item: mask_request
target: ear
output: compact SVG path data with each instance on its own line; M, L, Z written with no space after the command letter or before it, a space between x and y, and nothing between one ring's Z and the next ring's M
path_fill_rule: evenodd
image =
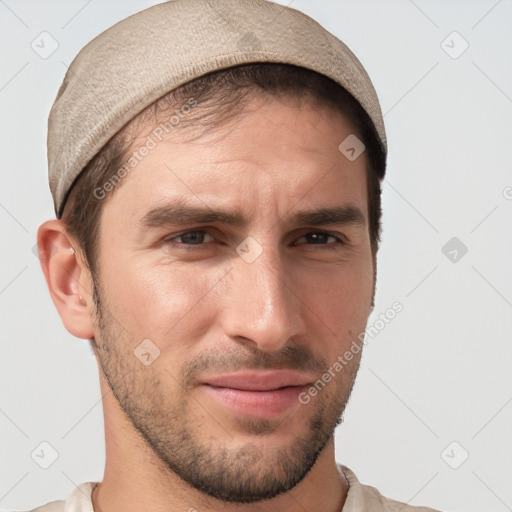
M94 336L94 326L92 293L93 289L90 272L81 254L78 244L66 230L65 225L62 220L51 220L42 224L38 229L37 240L40 263L45 277L50 294L66 329L77 338L89 339Z

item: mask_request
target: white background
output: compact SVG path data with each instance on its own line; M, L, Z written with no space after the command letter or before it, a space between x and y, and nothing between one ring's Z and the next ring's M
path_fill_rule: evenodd
M512 339L512 168L512 0L447 1L407 0L381 1L289 0L279 2L306 12L349 45L364 64L372 78L382 104L390 148L387 178L383 186L383 242L379 255L376 306L368 325L398 300L405 309L367 344L361 370L343 424L337 431L337 460L354 470L360 480L397 499L449 511L512 511ZM96 35L124 17L156 3L148 0L110 1L89 0L45 1L1 0L0 5L0 84L1 152L0 223L2 246L0 273L1 350L0 369L0 508L4 510L28 509L68 495L77 483L102 479L104 463L103 419L96 364L86 341L75 339L64 329L52 303L33 249L39 224L54 215L46 174L46 124L49 111L68 65L81 47ZM51 444L60 455L45 471L29 455L43 440ZM42 59L30 46L43 30L49 32L60 46L48 59ZM453 263L441 250L454 235L469 248L466 254ZM470 456L458 469L451 469L461 462L465 450ZM470 47L457 58L451 58L464 48L464 39Z

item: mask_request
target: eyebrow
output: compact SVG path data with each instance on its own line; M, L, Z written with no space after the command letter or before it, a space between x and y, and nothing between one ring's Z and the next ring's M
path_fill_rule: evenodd
M190 206L180 202L176 203L171 202L154 207L144 215L140 221L140 225L144 228L155 228L178 225L208 224L217 223L241 227L247 226L250 221L238 210L214 209L207 206ZM366 223L365 216L358 207L351 205L344 206L322 207L306 210L300 210L284 216L289 223L300 226L313 225L346 224L352 224L364 227Z

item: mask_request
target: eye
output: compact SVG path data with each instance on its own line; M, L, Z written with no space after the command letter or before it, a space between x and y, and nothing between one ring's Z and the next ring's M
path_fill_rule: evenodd
M181 246L185 248L204 245L215 240L213 236L206 231L202 230L192 230L169 236L163 242L168 245ZM337 236L327 232L319 231L306 233L296 240L292 245L293 246L300 244L329 246L329 248L335 248L341 245L346 245L346 242Z
M310 232L300 237L293 245L299 244L301 240L305 240L309 244L324 245L345 244L345 242L338 237L331 234L327 232L317 231L319 232Z
M185 232L166 238L165 242L170 244L189 245L201 245L205 242L210 242L214 240L214 238L210 234L203 230L193 230Z

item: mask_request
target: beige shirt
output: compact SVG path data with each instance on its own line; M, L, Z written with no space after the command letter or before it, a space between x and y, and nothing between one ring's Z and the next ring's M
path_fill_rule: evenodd
M338 470L344 474L349 484L349 488L345 504L341 512L440 512L431 508L425 507L414 507L382 496L378 490L373 487L361 484L352 471L344 465L338 465ZM93 512L91 497L92 490L97 482L87 482L81 484L74 489L69 496L66 501L54 501L33 510L29 512Z

